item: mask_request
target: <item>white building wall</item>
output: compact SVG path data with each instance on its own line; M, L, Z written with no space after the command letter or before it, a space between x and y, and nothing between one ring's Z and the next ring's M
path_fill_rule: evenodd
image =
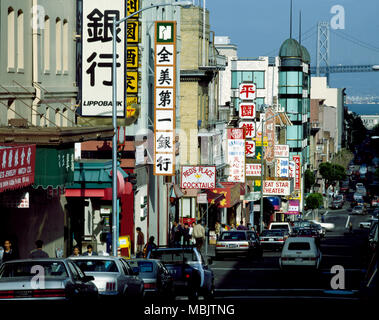
M335 149L337 152L341 149L342 135L343 124L344 116L343 104L342 89L334 88L329 88L327 85L327 81L326 77L311 77L311 99L321 99L325 100L324 104L328 106L336 109L336 116L334 126L335 131L331 126L327 131L331 131L331 135L334 139L335 143Z

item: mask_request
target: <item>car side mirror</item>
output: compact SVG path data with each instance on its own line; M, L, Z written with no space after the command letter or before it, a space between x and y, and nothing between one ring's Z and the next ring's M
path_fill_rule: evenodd
M94 276L91 276L87 275L83 277L82 280L82 281L86 283L90 281L94 281L95 280Z
M133 270L133 274L135 275L139 275L140 270L139 267L133 267L132 270Z

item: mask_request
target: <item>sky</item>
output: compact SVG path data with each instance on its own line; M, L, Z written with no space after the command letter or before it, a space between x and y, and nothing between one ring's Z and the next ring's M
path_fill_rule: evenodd
M302 12L302 44L309 50L311 57L311 65L316 65L317 37L317 22L326 21L331 24L330 33L330 65L379 64L379 0L293 0L293 26L292 37L298 40L299 28L299 12ZM206 0L206 6L210 13L210 25L216 36L229 36L233 44L237 45L239 58L277 55L281 44L290 36L290 0ZM346 87L348 95L379 95L379 72L357 73L332 74L330 78L330 87ZM338 13L344 14L344 22L337 18L336 11L331 12L333 8L344 9ZM204 0L198 0L202 6ZM345 29L336 29L341 26Z

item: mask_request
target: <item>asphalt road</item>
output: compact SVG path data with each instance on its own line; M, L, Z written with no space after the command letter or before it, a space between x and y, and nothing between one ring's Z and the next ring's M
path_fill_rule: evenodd
M328 211L325 216L325 222L335 223L335 229L327 233L325 238L321 242L322 262L319 271L306 270L293 272L279 270L280 251L265 251L262 259L241 259L227 258L222 261L214 261L211 267L215 275L216 299L237 299L241 300L252 299L304 299L311 298L326 299L331 298L353 300L359 289L367 259L366 254L366 247L367 231L359 228L360 221L367 220L367 216L350 216L348 210L345 208L340 210ZM336 274L331 274L331 268L336 265L343 266L345 274L345 289L338 292L331 292L331 279ZM353 233L349 233L347 227L349 221L353 222ZM209 249L210 255L214 249L211 246ZM306 218L314 218L310 216Z

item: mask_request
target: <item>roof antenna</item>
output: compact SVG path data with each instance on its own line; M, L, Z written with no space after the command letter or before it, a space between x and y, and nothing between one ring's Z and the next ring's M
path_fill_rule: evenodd
M301 21L302 17L302 13L300 9L299 20L299 43L301 46L301 37L302 23L302 19Z
M292 14L293 0L291 0L290 7L290 37L292 40Z

